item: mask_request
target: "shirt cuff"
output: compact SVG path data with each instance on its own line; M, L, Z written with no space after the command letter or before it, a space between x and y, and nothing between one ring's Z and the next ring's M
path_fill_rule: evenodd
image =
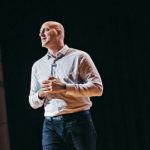
M75 85L71 84L66 84L66 94L71 95L75 92Z
M33 98L35 98L37 102L42 102L43 101L45 97L43 99L39 98L38 93L38 92L34 95L35 97Z
M40 99L40 101L44 100L45 97L41 98L39 96L37 91L37 96L39 101Z

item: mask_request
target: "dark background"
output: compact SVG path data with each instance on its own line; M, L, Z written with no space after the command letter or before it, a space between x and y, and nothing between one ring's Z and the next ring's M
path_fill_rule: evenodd
M35 110L31 108L28 101L28 97L30 88L30 77L32 64L38 59L42 57L48 50L41 48L40 39L38 35L41 24L46 21L51 20L57 21L63 24L65 28L65 43L70 47L83 50L89 53L98 69L102 78L104 86L104 93L102 97L91 98L93 102L92 113L93 119L98 136L97 150L150 150L150 113L149 109L150 105L149 99L150 75L150 68L149 64L150 54L150 13L148 3L136 3L138 2L123 3L115 1L84 1L80 2L76 1L64 1L58 0L52 1L48 0L38 1L6 1L1 4L0 42L2 53L3 68L6 99L11 150L41 150L41 132L43 117L43 107L39 109Z

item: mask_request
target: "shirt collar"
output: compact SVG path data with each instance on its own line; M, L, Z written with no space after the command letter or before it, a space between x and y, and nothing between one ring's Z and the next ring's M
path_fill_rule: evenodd
M65 55L69 48L67 45L63 45L65 46L57 52L57 57L56 58L63 56L65 56ZM50 53L48 52L47 51L47 56L48 60L52 57Z

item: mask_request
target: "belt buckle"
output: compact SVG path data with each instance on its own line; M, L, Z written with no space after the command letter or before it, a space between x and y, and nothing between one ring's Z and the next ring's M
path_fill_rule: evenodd
M61 115L59 116L52 117L52 120L58 120L56 121L61 120L63 119L63 116Z
M48 116L44 117L48 120L52 121L52 117Z

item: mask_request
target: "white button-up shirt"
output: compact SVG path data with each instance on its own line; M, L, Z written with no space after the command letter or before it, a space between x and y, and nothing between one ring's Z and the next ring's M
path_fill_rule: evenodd
M43 114L46 116L56 116L62 114L67 114L89 109L92 105L92 102L91 102L89 97L94 96L101 96L103 91L103 87L101 79L99 74L92 60L89 55L85 52L76 49L70 48L66 45L57 53L57 58L52 57L48 52L44 57L43 57L34 63L32 68L31 81L31 85L29 98L29 102L31 106L35 109L40 107L44 104L45 113ZM44 80L48 80L49 76L53 76L59 79L62 83L66 83L66 92L62 93L51 93L43 98L42 100L38 98L38 92L40 89Z

